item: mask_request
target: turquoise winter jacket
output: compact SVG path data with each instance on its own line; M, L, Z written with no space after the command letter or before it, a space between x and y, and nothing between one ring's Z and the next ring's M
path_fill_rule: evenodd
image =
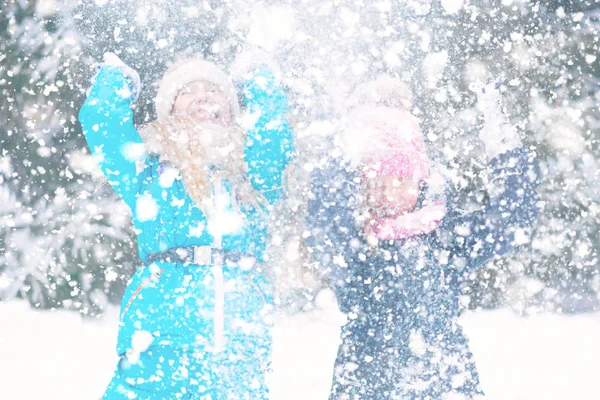
M87 98L79 113L79 120L91 152L111 185L132 211L133 223L137 236L139 256L145 262L149 254L162 252L170 248L213 245L213 238L207 229L206 217L186 192L181 179L165 172L168 167L159 161L158 157L143 151L142 139L134 125L130 97L129 83L119 69L105 65L98 74ZM293 137L291 128L285 117L288 111L288 101L283 89L276 80L271 70L266 67L261 67L250 74L244 83L243 92L248 111L255 116L253 125L248 129L245 150L248 178L255 189L263 194L271 204L282 196L282 176L293 152ZM222 249L244 252L262 258L266 241L266 226L260 212L250 207L243 207L245 223L242 228L222 237Z

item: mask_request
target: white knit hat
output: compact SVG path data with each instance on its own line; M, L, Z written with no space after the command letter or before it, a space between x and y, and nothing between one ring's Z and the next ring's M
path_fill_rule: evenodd
M411 109L413 105L413 97L412 92L408 86L398 79L385 75L381 75L376 80L359 84L352 92L349 97L347 103L349 109L362 105L378 105L388 107L402 107L407 110Z
M168 69L161 81L155 101L156 109L158 120L166 120L171 113L177 95L181 89L191 82L200 81L206 81L214 84L218 86L228 99L231 114L234 119L239 117L240 113L240 108L235 88L228 77L220 68L213 64L198 57L193 58L177 62Z

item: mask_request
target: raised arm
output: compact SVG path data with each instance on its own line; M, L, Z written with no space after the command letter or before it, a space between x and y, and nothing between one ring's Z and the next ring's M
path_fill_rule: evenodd
M533 156L523 147L513 149L494 158L490 163L490 182L492 186L489 201L480 211L465 213L454 207L449 207L450 211L440 226L442 237L446 236L452 239L447 247L451 256L450 265L460 270L473 270L492 258L504 255L519 244L523 244L539 212L537 204L538 198L536 188L539 177L539 170Z
M345 165L339 159L335 159L322 169L314 169L311 178L311 191L308 203L308 212L306 224L310 234L305 241L313 260L318 264L318 269L329 277L334 285L342 286L349 273L349 268L360 262L359 255L363 246L359 242L362 236L360 227L357 223L354 213L356 208L356 197L358 190L358 183L354 181L354 176L346 171Z
M246 74L243 93L252 123L248 129L245 150L245 158L248 168L248 177L254 188L262 193L271 205L283 195L283 187L282 180L284 172L291 158L294 147L292 129L285 116L289 110L287 96L271 70L267 65L263 65Z
M491 159L489 163L489 188L490 198L487 204L479 211L471 213L463 213L455 207L450 207L450 211L440 226L453 240L450 247L451 265L458 267L466 267L471 270L480 266L488 260L505 254L516 246L525 242L526 237L538 214L538 196L536 189L540 174L534 155L528 152L522 145L517 131L509 122L503 112L499 85L489 82L478 95L478 102L484 114L485 125L480 134L486 148L486 152Z
M98 73L88 96L79 113L79 118L85 138L92 154L109 182L122 199L133 209L140 184L138 174L144 161L146 154L143 149L142 139L134 126L131 105L134 89L120 68L115 66L104 65Z

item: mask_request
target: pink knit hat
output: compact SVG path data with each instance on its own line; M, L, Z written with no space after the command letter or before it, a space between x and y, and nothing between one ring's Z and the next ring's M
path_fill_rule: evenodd
M429 176L429 159L426 154L424 138L422 134L417 121L410 113L403 109L391 109L383 107L363 107L355 111L363 122L371 126L364 131L373 133L369 137L370 143L361 150L361 165L367 176L375 175L380 176L412 177L419 181L425 179Z
M345 147L366 176L386 176L411 177L419 181L427 179L429 174L430 161L426 153L424 138L417 119L407 109L412 106L412 95L407 86L397 79L384 76L374 81L357 86L349 99L350 108L348 113L347 126L342 139Z

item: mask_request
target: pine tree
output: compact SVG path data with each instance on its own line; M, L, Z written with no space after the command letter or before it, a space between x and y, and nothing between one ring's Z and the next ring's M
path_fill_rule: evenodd
M302 200L308 196L308 164L317 165L324 150L301 132L314 119L334 119L342 113L344 97L355 84L384 72L399 77L413 87L419 116L435 157L449 164L457 173L464 202L477 208L485 199L482 151L476 134L482 123L469 84L488 75L504 77L507 115L522 132L525 144L537 154L543 173L540 188L543 210L531 237L531 243L503 260L492 262L472 278L464 293L471 295L471 306L498 306L526 276L547 288L537 295L553 298L562 305L561 291L598 289L598 213L600 178L598 164L598 40L600 9L593 1L517 2L513 0L459 1L341 1L329 3L315 0L294 1L272 0L268 4L292 6L296 11L295 35L275 53L293 106L291 117L299 135L296 185L287 204L294 209L279 221L279 234L289 243L302 243ZM5 1L0 7L0 199L0 299L25 297L34 305L46 307L65 306L92 313L109 300L118 301L123 285L135 267L136 249L128 212L99 174L83 140L76 116L97 63L106 51L117 51L123 60L141 72L144 88L135 110L137 124L154 118L153 101L157 84L168 63L184 54L202 54L226 67L244 43L253 3L237 1L106 1Z
M0 69L0 118L6 122L0 128L2 168L0 172L2 206L0 232L0 299L25 298L36 307L67 307L77 309L86 314L101 309L112 291L123 285L122 272L132 269L131 236L124 220L114 210L119 209L114 199L98 188L89 177L91 161L85 153L76 121L75 111L82 98L77 73L81 71L82 58L78 35L67 10L43 9L43 3L10 1L3 5L0 14L0 56L3 60Z
M135 113L138 123L153 117L152 101L156 92L155 85L169 63L183 53L199 53L215 59L231 57L233 47L237 42L221 31L226 27L227 8L216 2L179 1L174 4L168 1L114 2L56 2L56 7L46 8L51 2L26 2L10 0L0 7L0 120L0 201L0 299L27 298L33 306L46 308L61 307L76 309L85 314L93 314L102 310L107 301L118 302L125 284L137 264L137 252L129 213L103 179L88 151L76 118L96 65L105 51L117 51L126 62L139 70L146 86Z

